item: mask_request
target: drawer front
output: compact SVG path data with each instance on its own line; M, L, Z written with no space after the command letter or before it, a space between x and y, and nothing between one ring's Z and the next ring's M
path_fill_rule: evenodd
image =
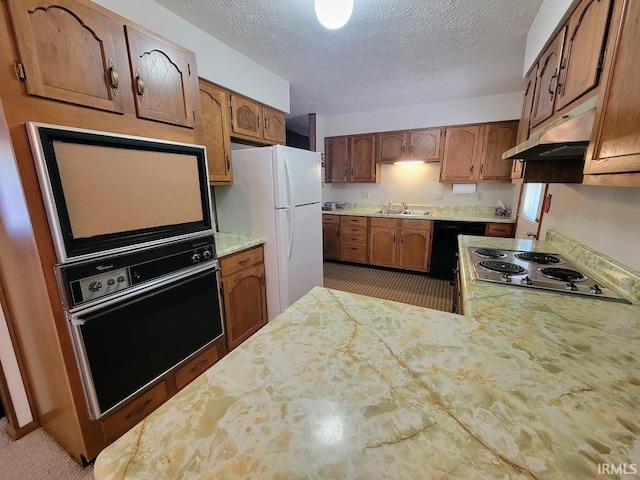
M101 421L101 428L106 441L110 442L129 430L168 399L166 383L162 381L139 397L129 403L109 417Z
M214 344L201 353L197 355L175 371L176 388L181 389L219 360L218 356L217 345Z
M366 228L367 222L367 217L347 216L341 216L340 219L340 224L343 225L358 225L365 226Z
M263 262L263 256L262 247L257 247L227 256L220 259L220 264L221 274L223 277L231 275L234 273L247 267L258 263Z
M416 230L431 230L433 226L433 221L429 220L415 219L401 219L401 228L408 228Z
M340 230L340 234L342 238L344 238L350 235L366 235L367 231L367 227L363 226L353 225L355 226L347 225L341 225Z
M344 243L349 243L366 245L367 237L366 233L348 233L348 232L342 235L341 241ZM349 230L349 228L346 229Z
M513 233L513 224L495 223L488 223L485 232L486 236L505 237L511 237Z
M340 251L340 260L356 262L365 263L367 258L367 251L366 244L341 243Z
M371 227L390 228L395 228L400 225L401 219L391 218L386 218L372 217L371 222Z
M322 220L323 224L340 224L340 218L338 215L328 214L323 214L322 216Z

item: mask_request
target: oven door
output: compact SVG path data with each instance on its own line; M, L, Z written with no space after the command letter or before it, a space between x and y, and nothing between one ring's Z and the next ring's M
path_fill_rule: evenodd
M130 294L69 314L70 326L91 417L97 419L161 376L181 361L200 349L208 345L223 334L219 296L216 276L217 263L206 266L200 266Z

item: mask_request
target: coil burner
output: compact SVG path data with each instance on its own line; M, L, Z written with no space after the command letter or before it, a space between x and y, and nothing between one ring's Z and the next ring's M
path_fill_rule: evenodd
M527 269L515 264L506 262L496 261L482 261L477 264L485 269L492 271L509 275L520 275L526 273Z
M562 261L556 256L549 254L545 253L533 252L524 252L522 253L518 253L514 255L517 258L529 262L545 265L553 264L557 264Z
M576 281L584 281L588 279L581 272L574 270L564 268L550 267L538 269L543 276L556 280L569 282Z
M474 250L475 253L480 256L486 258L506 258L507 254L499 250L486 248L479 248Z

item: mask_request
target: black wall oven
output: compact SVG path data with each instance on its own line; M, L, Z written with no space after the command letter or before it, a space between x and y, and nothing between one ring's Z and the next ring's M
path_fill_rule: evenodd
M91 419L97 419L116 407L157 379L180 362L213 342L223 334L219 296L216 275L218 264L214 257L213 238L205 237L201 239L171 242L165 245L81 263L59 266L57 270L61 288L65 293L65 309Z

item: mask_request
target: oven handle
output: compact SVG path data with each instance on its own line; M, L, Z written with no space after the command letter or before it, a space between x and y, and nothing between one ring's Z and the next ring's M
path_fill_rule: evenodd
M118 296L111 297L107 300L102 299L98 299L89 306L85 305L69 311L69 320L73 326L81 326L86 324L86 320L82 320L80 317L109 306L140 295L157 288L194 275L211 270L215 271L219 270L218 261L210 263L197 265L188 269L172 274L166 276L135 287Z

